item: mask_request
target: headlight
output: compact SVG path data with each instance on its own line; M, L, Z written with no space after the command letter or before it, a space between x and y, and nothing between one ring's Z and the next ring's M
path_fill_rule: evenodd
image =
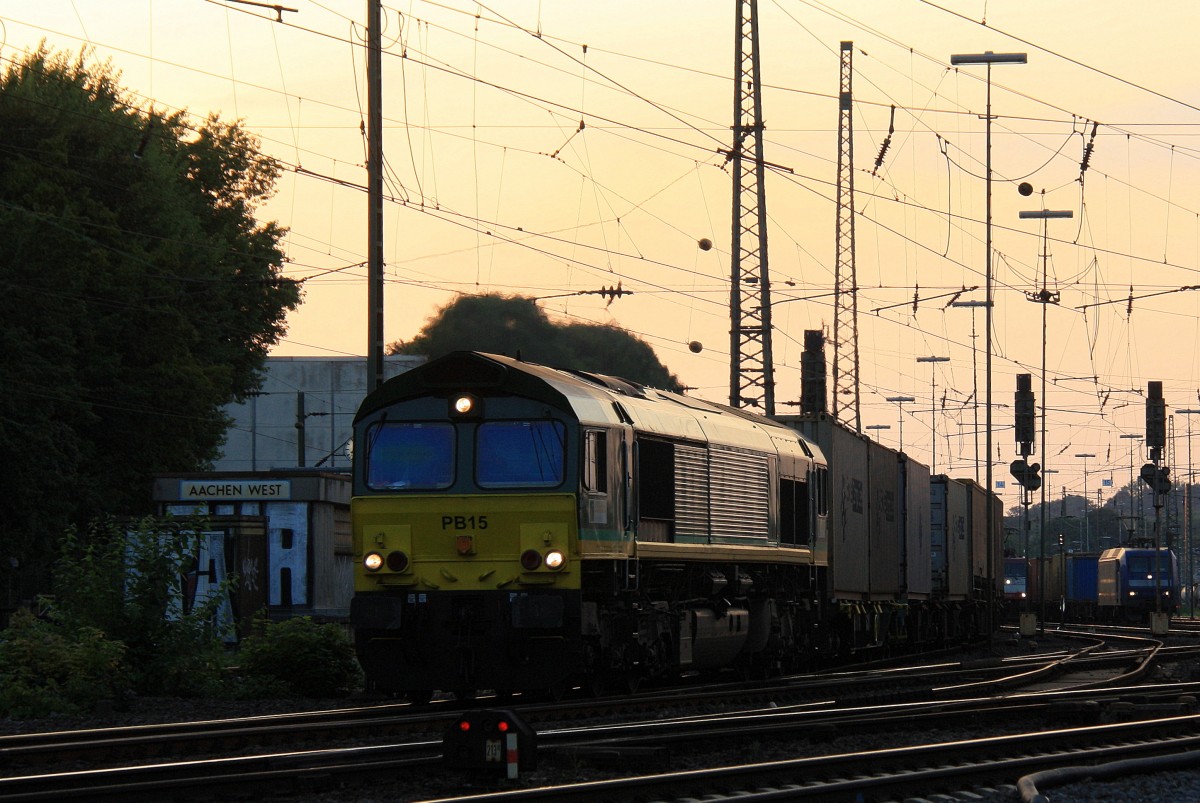
M363 565L366 570L370 572L378 572L383 565L384 561L383 557L377 552L370 552L363 558Z
M556 570L561 569L565 562L565 556L561 551L553 550L545 555L545 564L548 569Z
M408 568L409 562L408 556L403 551L392 551L387 555L386 562L388 569L394 572L401 572Z
M469 393L460 393L449 398L449 413L452 418L465 418L476 419L483 415L483 404L481 399Z

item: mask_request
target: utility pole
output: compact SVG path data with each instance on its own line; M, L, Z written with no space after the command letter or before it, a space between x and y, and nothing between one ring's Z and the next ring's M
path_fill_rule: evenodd
M303 469L306 465L306 418L311 417L322 417L329 414L325 412L315 412L311 413L306 411L305 392L299 391L297 395L295 430L297 430L297 466Z
M368 152L367 161L368 183L368 357L367 388L369 392L381 386L384 380L384 257L383 173L381 59L381 0L367 0L367 39L368 124L367 128Z
M733 143L728 155L732 163L733 177L732 263L730 299L731 325L730 374L730 405L734 407L759 406L766 415L774 415L774 389L770 287L767 254L767 221L765 191L765 165L763 159L763 130L757 9L757 0L738 0L735 43ZM748 395L757 390L762 396Z
M1047 468L1049 452L1046 448L1046 404L1047 400L1046 377L1046 354L1048 334L1047 325L1047 309L1049 304L1059 304L1061 294L1048 290L1048 220L1054 218L1072 218L1074 213L1070 210L1043 210L1019 211L1019 218L1037 219L1042 221L1042 283L1041 290L1035 293L1026 293L1027 299L1041 305L1042 329L1041 358L1041 406L1040 427L1043 469ZM1047 490L1044 482L1041 487L1040 508L1040 533L1044 533L1047 519ZM1042 537L1039 565L1039 572L1044 572L1044 537ZM1040 613L1040 629L1044 633L1044 596L1042 609ZM1039 582L1039 590L1043 584ZM1039 581L1045 579L1039 576ZM1029 186L1022 184L1022 188Z
M856 431L861 431L859 392L859 368L855 237L852 83L852 42L842 41L841 46L841 61L839 107L839 149L838 156L836 256L835 299L833 382L833 411L836 419Z

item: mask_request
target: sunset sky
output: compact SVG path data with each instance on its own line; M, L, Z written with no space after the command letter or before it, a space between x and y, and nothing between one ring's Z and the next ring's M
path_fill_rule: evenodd
M1143 433L1145 384L1162 380L1168 409L1200 407L1200 271L1200 59L1195 2L912 0L759 0L769 227L777 404L799 397L799 361L804 329L824 328L832 336L840 41L854 42L854 141L861 406L864 424L890 425L871 434L897 447L900 412L887 396L914 395L903 411L904 449L927 463L936 419L938 470L971 477L976 471L975 402L984 389L984 310L945 306L965 286L959 301L984 300L985 67L950 67L953 53L1026 52L1029 63L993 68L994 377L996 478L1009 480L1005 503L1018 501L1006 465L1015 457L1011 407L1016 374L1032 373L1041 404L1042 306L1026 299L1042 287L1042 224L1018 217L1021 210L1071 210L1073 218L1048 221L1047 288L1061 296L1047 311L1048 442L1033 458L1055 469L1051 494L1082 493L1085 452L1092 500L1104 477L1120 488L1147 456L1120 435ZM556 319L612 323L643 337L696 396L728 400L731 177L724 155L732 134L735 3L710 0L584 3L575 0L413 1L385 5L386 339L408 339L457 294L491 292L536 296ZM0 0L0 58L7 67L43 39L53 48L112 60L129 92L147 106L240 120L285 167L276 196L260 213L289 227L287 275L304 280L305 299L275 355L365 355L367 349L364 28L366 0L290 0L282 11L217 0ZM1175 415L1177 477L1187 471L1188 415ZM634 293L608 303L593 291L618 284ZM949 356L946 363L917 363L920 356Z

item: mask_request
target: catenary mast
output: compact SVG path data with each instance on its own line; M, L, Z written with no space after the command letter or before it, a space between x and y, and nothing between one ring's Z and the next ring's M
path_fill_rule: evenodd
M735 42L733 143L728 155L733 171L732 264L730 298L731 322L730 377L730 404L735 407L754 406L769 415L774 414L774 390L770 288L768 268L764 161L757 0L738 0Z

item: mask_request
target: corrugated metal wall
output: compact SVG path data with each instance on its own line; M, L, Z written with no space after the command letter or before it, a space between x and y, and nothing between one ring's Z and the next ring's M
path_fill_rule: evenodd
M707 539L709 534L708 499L709 475L708 451L703 447L675 444L675 494L676 504L675 539Z
M714 446L710 451L710 503L712 515L712 534L717 538L740 537L766 539L769 534L770 508L770 476L769 463L765 455Z

